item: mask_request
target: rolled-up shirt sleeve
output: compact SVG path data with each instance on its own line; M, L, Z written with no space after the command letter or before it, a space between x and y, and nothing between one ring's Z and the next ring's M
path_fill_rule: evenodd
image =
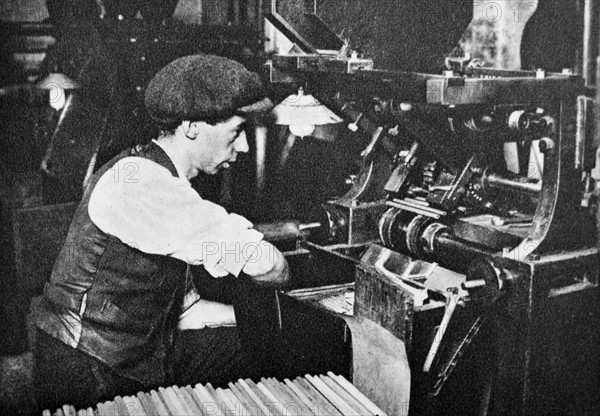
M172 256L193 265L204 265L207 271L217 278L229 273L237 276L253 254L263 237L261 233L253 229L250 221L238 215L228 213L223 207L203 199L185 180L175 177L165 168L147 159L138 157L128 157L121 160L102 175L94 188L90 197L88 212L93 223L102 231L116 237L124 243L146 253Z

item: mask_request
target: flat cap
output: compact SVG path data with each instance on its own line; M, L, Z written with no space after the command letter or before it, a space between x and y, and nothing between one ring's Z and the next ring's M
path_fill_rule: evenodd
M274 106L267 97L258 75L246 69L242 64L227 58L211 55L198 54L183 57L175 60L159 71L150 82L145 92L145 105L150 118L160 126L174 126L185 120L214 120L238 113L249 113L265 111Z

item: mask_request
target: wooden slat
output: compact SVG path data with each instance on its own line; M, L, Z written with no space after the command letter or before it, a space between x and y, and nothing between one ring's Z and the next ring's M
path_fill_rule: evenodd
M185 410L184 414L189 415L190 415L194 414L194 410L190 404L187 397L183 395L180 388L176 386L172 386L171 388L175 396L178 400L181 405Z
M155 390L151 390L150 395L150 396L155 407L160 415L171 415L171 414L167 409L162 399L159 395Z
M271 408L272 412L279 416L283 416L286 412L282 405L278 399L268 387L262 382L255 383L259 390L268 398L268 403L272 404Z
M341 386L334 380L330 377L321 375L317 377L337 395L359 415L374 415L369 409L364 406L356 399L351 395Z
M345 378L341 376L333 374L332 372L328 372L328 375L341 385L345 389L354 397L356 398L366 407L374 414L379 415L386 416L385 412L384 412L361 392L351 383Z
M113 402L112 403L112 413L121 416L131 416L125 402L121 396L116 396Z
M186 386L179 389L181 394L185 397L188 402L189 407L193 410L193 414L203 416L204 414L202 403L198 400L197 395L194 394L193 390L190 386Z
M215 397L213 397L206 387L200 384L197 384L194 389L194 390L198 395L207 413L213 414L216 416L223 416L223 415Z
M218 402L218 403L222 410L226 415L230 415L236 414L235 405L227 396L222 388L215 388L215 392Z
M278 391L286 396L287 400L285 408L288 414L298 414L296 409L300 409L300 414L305 415L312 415L313 413L307 404L288 386L284 383L281 383L276 380L272 379L271 384L272 388Z
M128 410L136 416L147 416L147 415L141 403L137 397L135 396L126 396L122 398L125 402L125 403L128 408Z
M266 410L266 414L272 415L273 406L269 406L269 400L267 396L263 393L253 381L249 379L243 380L245 386L250 389L260 402Z
M158 414L158 412L153 403L151 397L146 393L140 392L136 395L141 403L144 410L148 415L154 415Z
M259 408L264 415L268 415L270 414L268 409L262 401L261 399L253 390L247 383L245 380L240 379L239 381L238 379L238 384L244 391L252 400L253 402L257 404Z
M248 415L247 411L244 405L243 400L234 393L231 389L227 388L228 389L223 389L223 393L233 405L233 409L234 415Z
M338 396L335 392L325 385L319 378L308 375L306 377L312 385L332 403L336 406L341 413L347 416L358 416L354 409L353 409Z
M268 414L264 413L261 409L260 405L242 388L240 384L229 383L228 385L232 392L243 402L247 416L268 416Z
M337 407L328 400L309 382L305 378L297 377L294 381L299 388L308 396L317 403L317 408L320 413L325 413L331 415L342 416L342 414Z
M294 393L305 406L316 416L318 415L317 408L313 404L307 395L296 385L292 383L289 379L285 379L285 383Z

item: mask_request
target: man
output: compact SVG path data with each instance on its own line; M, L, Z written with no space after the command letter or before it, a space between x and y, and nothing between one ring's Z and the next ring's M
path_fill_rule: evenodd
M106 164L93 177L78 208L36 314L38 333L35 352L35 386L40 408L53 408L68 403L82 408L119 395L130 394L169 383L173 380L172 353L176 328L193 329L236 323L232 307L200 299L193 285L190 265L200 266L213 277L238 276L260 287L277 287L288 280L287 263L281 253L262 238L249 221L201 198L191 187L189 180L202 172L214 174L235 162L238 155L249 150L244 129L247 115L270 109L272 104L265 96L258 76L232 60L208 55L195 55L178 59L165 67L153 78L146 91L145 104L149 115L160 129L160 136L147 146L123 153ZM238 351L234 338L227 336L214 338L213 346L224 350L223 356L231 359L231 351ZM218 359L221 355L208 348L196 353L197 361Z

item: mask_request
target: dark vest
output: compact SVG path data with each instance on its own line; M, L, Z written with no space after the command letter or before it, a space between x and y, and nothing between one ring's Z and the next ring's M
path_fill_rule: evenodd
M101 231L92 222L88 214L88 207L90 196L100 177L121 159L130 156L144 157L165 167L176 177L177 173L172 161L160 147L153 143L143 148L122 153L103 166L94 176L76 212L63 247L55 263L50 281L46 285L43 299L36 312L36 325L52 336L104 362L120 374L137 380L146 385L157 385L165 381L169 351L172 346L174 333L187 282L187 265L182 261L166 256L146 254Z

